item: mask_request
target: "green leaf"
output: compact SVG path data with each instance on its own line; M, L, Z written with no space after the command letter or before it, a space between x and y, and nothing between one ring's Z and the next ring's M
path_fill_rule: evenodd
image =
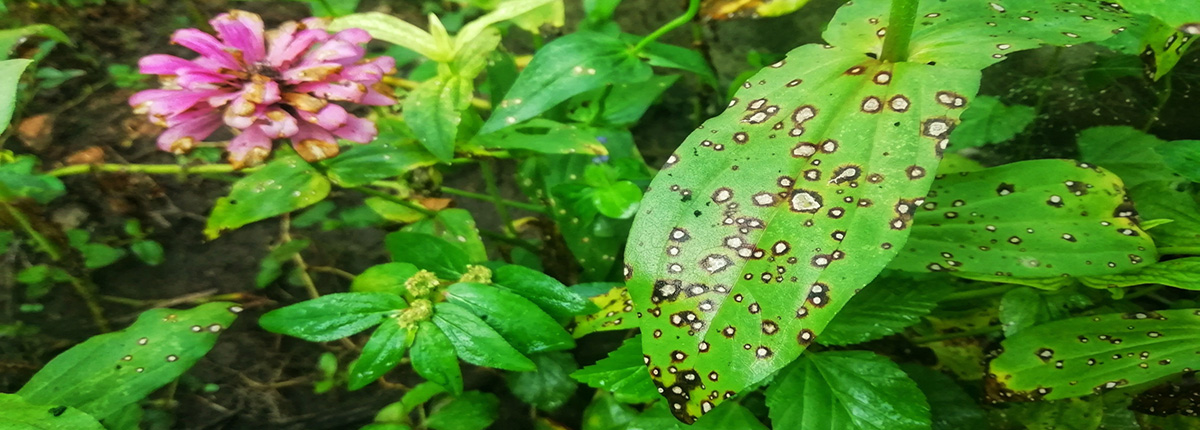
M593 189L592 202L600 213L611 218L622 219L632 218L636 211L643 196L642 189L630 181L620 181L605 187Z
M302 251L310 247L311 241L304 239L285 242L271 250L263 259L260 263L260 267L255 279L256 285L260 289L269 285L281 276L283 264L290 261Z
M1196 182L1200 182L1200 141L1196 140L1184 140L1164 143L1156 147L1155 149L1169 168L1190 181Z
M364 346L359 359L351 366L348 376L348 390L353 391L364 387L390 371L401 361L408 346L412 344L416 335L417 329L406 330L394 319L388 319L381 323Z
M658 396L656 388L646 371L642 356L640 337L635 337L626 340L619 348L609 353L607 357L598 361L594 364L574 372L570 376L576 380L594 388L610 392L620 401L628 403L643 403L651 401Z
M767 403L772 421L777 428L857 430L911 430L929 429L931 425L929 405L917 386L897 365L886 358L864 351L838 351L805 354L793 365L780 374L766 391Z
M82 430L106 430L96 419L77 409L66 406L52 406L31 404L18 395L0 393L0 408L4 413L0 418L0 427L9 430L50 430L59 429Z
M1012 278L1058 278L1114 274L1138 268L1158 259L1153 240L1137 223L1136 212L1125 193L1120 178L1093 165L1066 160L1032 160L982 170L948 175L935 181L927 201L915 214L913 232L900 255L889 264L892 269L920 272L950 272L975 279L984 274L1008 282Z
M435 408L424 424L435 430L482 430L489 427L499 416L499 400L493 394L476 391L468 391Z
M334 388L338 371L339 365L337 356L330 352L324 352L318 356L316 369L318 377L313 381L313 392L316 394L322 394L328 392Z
M9 55L16 46L31 36L41 36L60 43L71 45L72 43L68 36L60 30L53 26L45 24L38 24L12 29L0 30L0 60L7 61ZM0 74L0 76L8 76L5 74Z
M459 125L462 121L462 111L469 107L473 87L472 83L456 75L440 76L423 83L410 93L404 102L403 107L406 122L424 147L441 161L446 162L453 158Z
M543 411L551 412L558 409L564 405L576 391L578 383L568 375L577 370L578 366L571 354L563 352L549 352L530 356L531 360L537 365L537 371L530 372L511 373L507 375L509 388L518 399Z
M700 77L703 82L715 88L717 84L716 75L709 63L699 51L662 43L653 42L643 48L639 55L646 59L649 65L687 71L695 74Z
M607 154L607 150L597 139L610 130L574 125L567 125L544 119L535 119L528 122L503 129L494 133L476 136L472 143L485 148L496 149L517 149L549 154L584 154L603 155Z
M1136 208L1143 219L1169 219L1173 222L1157 226L1150 232L1156 244L1160 247L1183 247L1200 246L1200 206L1189 192L1182 192L1166 181L1155 181L1144 183L1129 189L1129 193L1135 204Z
M435 305L433 321L450 340L458 354L464 361L481 366L514 371L529 371L536 370L536 366L510 344L498 333L477 317L458 305L444 302Z
M329 181L315 169L297 156L291 154L274 159L260 170L235 182L228 196L218 199L205 228L206 238L215 239L221 232L235 229L250 223L283 214L312 205L324 199L329 193L331 187Z
M142 313L134 324L122 331L94 336L55 357L16 393L31 403L46 405L68 405L102 420L131 403L141 400L154 391L179 377L209 351L215 343L219 332L229 327L242 308L227 302L211 302L189 310L153 309Z
M1002 342L1003 352L989 364L989 372L996 375L989 382L989 396L997 400L1038 399L1052 400L1103 393L1116 388L1136 386L1155 381L1200 367L1200 355L1194 353L1200 346L1200 309L1178 309L1153 312L1139 312L1079 317L1051 322L1026 329Z
M985 429L989 428L985 413L977 404L976 399L964 391L952 378L941 372L923 366L912 364L907 364L900 366L923 392L930 406L932 418L933 430Z
M750 2L744 1L717 0L705 2L701 13L708 18L719 20L723 20L748 17L752 18L780 16L791 13L803 7L810 0L783 0Z
M427 218L404 227L402 231L421 233L439 236L451 243L456 245L466 253L470 262L482 262L487 260L487 253L475 221L470 212L464 209L453 208L441 210L432 218Z
M458 305L483 320L517 350L526 355L542 352L564 350L573 348L575 344L571 336L551 317L528 300L516 294L492 286L468 283L458 283L448 287L444 293L448 302Z
M412 264L419 268L431 271L444 279L457 279L465 273L468 260L467 254L463 250L441 238L427 234L404 232L392 232L385 237L385 246L391 255L394 261Z
M1188 257L1157 262L1134 272L1110 275L1081 278L1080 281L1086 285L1097 288L1113 288L1152 284L1162 285L1189 290L1200 290L1200 257Z
M920 321L922 317L929 314L937 305L940 299L951 290L946 282L906 279L895 277L882 277L877 279L852 298L843 310L836 315L822 335L821 343L827 345L846 345L864 342L884 337L900 331Z
M351 292L372 292L389 293L397 295L405 294L405 281L419 271L417 267L409 263L400 263L394 262L372 266L354 278L350 287Z
M418 332L410 353L413 368L416 372L427 380L444 388L450 392L456 394L462 393L463 387L462 376L454 346L444 332L431 322L424 321L419 324Z
M1162 20L1175 28L1193 35L1200 34L1200 8L1192 7L1187 7L1183 4L1165 0L1119 0L1120 5L1130 12L1137 14L1147 14Z
M1154 80L1158 80L1165 76L1173 69L1195 41L1195 34L1200 34L1200 18L1190 24L1192 33L1180 31L1180 27L1171 25L1156 17L1151 17L1146 25L1145 32L1142 36L1140 42L1139 56L1147 65L1149 69L1147 74ZM1184 7L1176 10L1189 9Z
M20 79L24 71L32 62L32 60L24 59L0 60L0 133L4 132L8 126L15 108L16 97ZM7 57L7 51L0 51L0 57Z
M1033 107L1021 105L1008 106L1001 102L998 98L990 96L979 96L962 115L962 123L956 129L951 141L955 148L962 148L982 146L988 144L1005 142L1011 139L1027 127L1035 118L1036 112Z
M636 412L632 407L622 404L606 393L600 391L584 411L583 415L582 430L625 430L626 425L636 416Z
M1000 303L999 316L1006 336L1011 337L1024 330L1037 325L1067 317L1072 309L1079 309L1092 305L1092 301L1085 296L1075 291L1065 290L1054 292L1040 292L1032 288L1022 287L1011 290L1003 295Z
M675 415L686 423L727 396L709 400L708 392L738 393L794 360L860 288L876 277L908 237L913 213L923 201L939 159L965 102L977 89L979 72L913 63L884 63L862 56L862 51L807 45L790 52L789 57L753 76L724 113L708 121L682 144L652 182L635 219L626 250L626 281L636 308L641 311L644 348L670 403L687 404ZM706 381L704 390L682 378L719 372L719 381ZM668 366L691 370L674 374L664 371ZM674 386L684 388L684 394L672 394Z
M92 269L102 268L112 264L124 257L127 254L125 250L98 243L86 243L77 247L84 258L85 267Z
M364 145L356 145L335 157L319 162L325 169L329 179L340 186L350 188L366 185L378 180L399 176L419 167L430 166L437 163L437 158L421 147L410 144L393 144L378 141Z
M41 204L45 204L60 196L65 195L65 185L57 178L49 175L35 174L34 169L40 163L35 156L18 156L12 163L0 164L0 201L11 201L17 198L30 198ZM0 125L1 127L8 124L6 118ZM3 94L0 94L0 100L4 100Z
M259 321L260 326L271 332L284 334L315 342L324 342L344 338L360 332L380 323L388 315L407 306L402 298L393 294L360 292L356 293L338 293L330 294L275 310L264 314Z
M598 307L599 311L585 315L576 316L572 326L568 328L573 337L577 339L591 333L603 331L623 330L637 327L637 317L633 307L633 302L624 286L617 286L604 293L588 299Z
M353 13L359 4L359 0L298 0L309 4L313 15L317 17L340 16L348 15Z
M162 247L158 242L151 240L139 240L134 242L129 246L129 250L140 260L146 264L152 266L159 266L164 260L164 251Z
M505 265L493 270L493 284L513 292L532 302L548 314L557 319L567 318L596 311L596 306L586 299L580 296L555 279L543 273L519 265Z
M533 118L575 95L610 84L637 82L647 80L653 75L651 67L630 54L627 45L614 37L598 33L586 32L576 32L554 40L538 51L480 131L482 135Z
M1165 159L1155 150L1166 142L1155 137L1128 126L1104 126L1089 128L1080 133L1078 140L1081 160L1098 165L1117 174L1127 187L1134 187L1146 182L1177 180L1178 176L1165 167Z
M448 62L453 59L453 51L438 47L431 34L397 17L379 12L368 13L354 14L336 18L329 23L328 30L334 32L352 28L358 28L367 31L374 39L378 39L407 48L435 61Z
M655 76L643 82L615 84L609 88L594 90L587 94L593 97L576 97L573 102L572 117L585 122L593 121L597 114L597 110L602 106L603 110L598 119L604 123L620 126L634 124L640 119L650 106L656 102L666 90L670 88L678 79L679 75L669 75L665 76ZM603 97L603 103L598 99Z

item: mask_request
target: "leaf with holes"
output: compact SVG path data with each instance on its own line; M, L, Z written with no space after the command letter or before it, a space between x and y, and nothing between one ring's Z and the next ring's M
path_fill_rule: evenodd
M637 321L633 306L633 302L629 297L627 289L623 286L618 286L605 293L588 299L601 309L597 312L585 315L576 316L572 325L569 329L573 337L577 339L591 333L605 331L622 330L636 327Z
M1050 44L1074 44L1108 37L1127 20L1127 13L1110 7L1063 7L1067 1L924 2L906 63L879 62L888 8L887 0L861 0L841 8L824 36L833 46L807 45L747 80L726 111L702 125L674 152L652 183L635 220L627 247L625 274L636 311L641 312L644 348L651 371L676 417L687 423L793 361L858 289L875 277L906 241L914 212L924 201L942 152L963 108L978 89L979 69L1003 59L1004 53ZM720 376L716 382L696 377L714 372Z
M1166 0L1121 0L1117 2L1133 13L1150 15L1163 21L1172 27L1184 33L1192 35L1200 35L1200 8L1194 7L1188 7L1183 3Z
M0 393L0 409L5 413L0 418L0 427L9 430L35 430L58 429L87 430L102 430L106 429L96 419L83 412L67 406L34 405L17 395Z
M212 302L188 310L154 309L142 313L133 325L121 331L95 336L57 356L16 393L32 404L71 406L98 419L104 419L129 404L142 399L154 391L179 377L209 351L215 343L220 332L229 327L242 308L227 302Z
M1009 164L974 172L964 172L937 176L926 203L915 213L913 232L902 252L888 267L911 271L942 271L1024 278L1107 275L1133 270L1157 259L1154 242L1136 223L1136 211L1126 195L1120 177L1089 164L1065 160L1035 160Z
M1141 312L1080 317L1052 322L1023 330L1018 334L1003 341L1003 352L989 363L988 395L995 400L1045 399L1052 400L1102 393L1117 388L1134 386L1159 380L1200 367L1200 356L1194 352L1200 348L1200 309L1177 309L1154 312Z
M1150 19L1144 34L1142 35L1140 56L1142 60L1148 67L1147 73L1153 80L1159 80L1174 68L1196 39L1196 34L1200 34L1200 21L1190 24L1190 29L1195 33L1189 34L1178 27L1174 27L1159 18L1155 17ZM1172 7L1176 9L1188 9L1186 8Z

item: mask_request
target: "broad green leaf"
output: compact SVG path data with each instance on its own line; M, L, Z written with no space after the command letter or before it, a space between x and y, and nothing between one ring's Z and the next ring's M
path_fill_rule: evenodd
M334 293L271 311L261 317L258 324L268 331L284 334L315 342L326 342L351 336L378 324L389 315L407 306L402 298L393 294L369 292L358 292L354 293Z
M437 164L437 159L423 148L410 144L393 145L383 142L378 141L365 145L356 145L335 157L325 160L320 163L326 169L326 173L333 182L343 187L351 188L366 185L377 180L400 176L415 168Z
M908 364L900 366L923 392L930 406L932 423L932 430L988 429L988 423L984 411L979 407L975 398L964 391L952 378L941 372L917 364Z
M19 81L24 70L33 61L28 59L0 60L0 133L3 133L7 128L11 120L15 105ZM6 56L6 51L2 51L0 56Z
M516 349L497 332L479 318L460 306L450 303L443 302L435 305L433 321L454 346L458 356L467 362L481 366L514 371L529 371L536 370L536 366Z
M591 333L604 331L623 330L637 327L637 319L633 306L633 302L624 286L616 286L607 292L588 299L598 307L600 311L585 315L576 316L572 326L568 328L573 337L577 339Z
M599 119L608 124L619 125L628 125L636 123L657 99L678 80L679 75L667 75L665 76L655 76L643 82L617 84L612 86L609 93L602 103L603 109ZM574 113L576 117L587 115L585 121L591 120L596 115L599 104L594 100L587 100L588 109L577 109ZM603 90L593 90L603 93Z
M1049 428L1065 430L1098 430L1105 415L1104 404L1100 399L1094 398L1077 399L1073 398L1047 402L1037 402L1017 404L1007 410L1006 418L1010 418L1016 424L1028 430L1041 430Z
M364 199L363 203L367 209L379 219L395 222L404 223L409 223L416 222L425 218L425 215L407 206L398 203L392 200L378 197L371 197Z
M629 47L617 38L599 33L577 32L552 41L538 51L480 131L480 134L487 134L534 117L575 95L609 84L637 82L649 79L652 75L651 67L629 53Z
M457 304L483 320L517 350L526 355L542 352L564 350L573 348L575 343L569 334L551 317L528 300L516 294L492 286L468 283L456 283L445 290L446 302Z
M1009 164L983 170L938 176L926 202L915 212L913 233L903 250L890 264L891 268L910 271L951 272L1022 278L1048 278L1113 274L1135 269L1157 259L1153 239L1135 222L1137 214L1125 193L1121 179L1109 172L1089 164L1066 160L1035 160Z
M575 392L578 386L577 382L568 375L577 370L578 366L571 354L564 352L550 352L530 356L531 360L537 365L537 370L532 372L511 373L507 375L509 389L515 396L523 402L544 411L550 412L558 409L566 403Z
M1086 285L1098 288L1106 288L1127 287L1139 285L1155 284L1190 290L1200 290L1200 257L1188 257L1162 261L1152 264L1134 272L1110 275L1081 278L1080 281Z
M440 50L431 34L397 17L378 12L370 12L345 16L333 19L327 28L331 31L339 31L351 28L358 28L367 31L374 39L378 39L407 48L435 61L448 62L453 59L453 51Z
M480 237L476 223L470 212L464 209L453 208L438 211L435 217L422 220L404 227L402 231L421 233L440 236L447 241L454 244L467 253L469 262L482 262L487 260L487 254L486 249Z
M601 391L594 398L584 411L583 415L582 430L625 430L627 424L631 422L636 415L636 411L631 407L616 401L613 396Z
M275 281L278 277L282 275L282 268L285 263L290 261L302 251L308 248L311 242L305 239L299 239L283 243L271 250L263 259L260 263L260 267L255 279L256 287L263 288Z
M222 232L239 228L250 223L280 215L312 205L322 200L329 194L331 187L329 180L297 155L286 155L275 159L259 170L235 182L228 196L219 198L209 217L205 230L206 237L213 240Z
M6 394L0 393L0 410L5 411L0 417L0 427L9 430L54 430L58 429L83 430L106 430L95 418L74 408L66 406L36 405L28 402L20 396L13 394Z
M947 283L934 280L921 280L896 277L881 277L872 282L852 298L843 310L835 316L821 337L821 343L827 345L845 345L864 342L884 337L900 331L918 322L935 308L942 297L950 292Z
M717 79L712 67L699 51L662 43L653 42L643 48L639 55L646 59L649 65L687 71L695 74L700 77L703 82L713 87L717 87Z
M1200 141L1194 140L1177 141L1167 142L1156 147L1155 149L1162 157L1166 165L1172 170L1190 181L1196 182L1200 182Z
M426 150L442 161L447 162L453 157L459 125L462 121L462 111L469 107L473 86L470 81L455 75L439 76L423 83L409 94L402 105L406 122Z
M549 154L578 154L607 155L607 150L597 138L610 130L563 124L543 119L535 119L526 123L503 129L497 132L475 137L472 143L481 147L493 149L517 149Z
M1067 317L1072 309L1079 309L1092 305L1092 301L1080 293L1070 290L1066 290L1051 292L1040 292L1032 288L1023 287L1012 289L1002 296L999 309L999 316L1005 335L1010 337L1016 335L1021 331L1037 325Z
M351 367L348 374L348 390L353 391L364 387L390 371L401 361L408 346L413 343L417 330L402 328L398 321L394 319L386 319L378 327L364 346L360 356Z
M810 1L808 0L705 0L701 7L701 12L704 17L717 20L723 20L750 17L748 18L773 17L788 14L800 9Z
M439 237L421 233L399 232L392 232L385 237L385 246L391 255L394 261L413 264L418 268L428 270L433 272L443 279L457 279L465 273L468 260L467 254L456 246Z
M1145 14L1150 15L1187 34L1200 35L1200 9L1191 4L1167 0L1119 0L1119 4L1130 12L1137 14Z
M557 319L569 318L574 316L597 311L596 306L585 298L580 296L557 280L541 272L517 265L505 265L493 270L493 284L499 286L519 295L532 302L548 314Z
M1129 193L1141 217L1148 220L1169 219L1173 222L1154 227L1149 232L1159 247L1183 247L1200 246L1200 206L1189 192L1180 191L1168 181L1151 181L1130 188Z
M1033 107L1021 105L1007 106L996 97L988 96L979 96L962 115L962 123L956 129L951 141L955 148L964 148L1004 142L1012 138L1022 131L1035 119L1036 113Z
M1086 129L1079 135L1078 144L1082 161L1094 164L1117 174L1127 187L1134 187L1146 182L1178 180L1178 176L1165 167L1165 159L1155 150L1166 142L1128 126L1103 126Z
M975 69L981 69L1005 59L1011 53L1047 45L1057 46L1074 45L1104 40L1135 25L1135 20L1126 12L1108 2L1056 0L938 1L920 1L909 50L909 62ZM840 9L824 34L826 41L832 45L857 51L880 52L888 24L889 0L858 0Z
M658 397L656 388L646 371L641 351L641 342L639 337L634 337L626 340L619 348L609 353L607 357L602 359L571 374L574 379L595 388L610 392L620 401L631 403L642 403L651 401Z
M72 43L68 36L56 27L46 24L39 24L11 29L0 30L0 61L7 61L9 55L17 45L21 43L31 36L41 36L57 42L70 45Z
M1191 34L1184 31L1180 27L1171 25L1156 17L1152 17L1147 24L1141 39L1139 56L1149 69L1147 73L1153 80L1158 80L1165 76L1174 68L1196 39L1195 35L1200 33L1200 13L1199 12L1195 23L1191 23ZM1176 10L1188 9L1185 7L1175 7Z
M405 294L405 281L420 270L411 263L392 262L371 266L362 273L355 277L350 286L350 292L377 292L401 295Z
M158 242L151 240L138 240L129 245L129 249L136 257L144 263L151 266L156 266L160 264L164 261L164 251L162 247Z
M471 22L465 25L456 36L456 49L461 50L463 45L469 43L473 39L477 37L488 27L503 21L512 20L540 9L557 3L558 8L553 10L561 10L562 0L509 0L499 3L495 9ZM556 19L552 18L548 21L557 22L561 26L561 18Z
M434 409L424 424L428 427L435 430L482 430L489 427L499 416L499 400L493 394L476 391L470 391L461 394Z
M604 187L595 188L591 196L593 204L600 213L608 217L618 219L624 219L633 217L643 196L641 188L629 181L620 181Z
M1002 342L1003 352L989 364L989 397L998 400L1038 399L1052 400L1103 393L1116 388L1136 386L1182 373L1200 367L1200 356L1194 352L1200 347L1200 309L1178 309L1153 312L1139 312L1079 317L1047 323L1026 329Z
M748 80L725 112L703 124L667 161L644 198L627 244L625 276L637 312L642 312L643 348L670 404L687 405L674 411L684 423L793 361L855 293L877 275L903 244L912 226L912 216L924 198L958 116L977 89L979 72L913 63L885 63L863 56L860 51L806 44ZM717 381L689 382L686 378L714 373L721 375ZM722 394L710 400L712 391Z
M142 313L134 324L121 331L94 336L55 357L16 393L31 403L43 405L68 405L101 420L146 396L182 375L212 348L220 332L229 327L242 308L227 302L211 302L189 310L153 309Z
M780 373L766 391L767 403L773 424L777 428L848 430L918 430L929 429L931 425L929 405L919 388L897 365L886 358L867 351L838 351L804 355L792 366Z
M61 180L52 176L35 173L34 169L40 162L35 156L19 156L8 164L0 164L0 201L9 202L19 198L30 198L41 204L45 204L60 196L65 195L65 187ZM0 125L1 130L8 120L0 116L4 120ZM3 94L0 94L0 100L3 100Z
M432 322L424 321L419 324L418 332L410 353L413 369L422 377L454 394L462 394L463 386L463 380L454 346L446 334Z

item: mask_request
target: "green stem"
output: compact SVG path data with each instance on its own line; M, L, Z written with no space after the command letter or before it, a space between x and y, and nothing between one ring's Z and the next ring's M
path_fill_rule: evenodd
M885 40L880 60L895 63L908 61L909 47L917 13L918 0L892 0Z
M482 176L483 176L488 194L492 197L492 201L501 220L505 226L506 234L511 237L515 237L517 232L506 206L498 202L502 200L493 167L493 160L484 160L479 163Z
M695 18L699 10L700 4L700 0L689 0L688 10L685 13L669 22L645 37L632 48L632 53L638 53L648 45L665 34L677 28L686 24Z
M998 333L1002 331L1002 326L997 325L995 326L986 326L964 331L916 338L910 340L915 344L923 344L947 340Z
M1200 247L1160 247L1156 249L1160 255L1200 255Z
M0 205L20 226L23 231L27 234L50 256L53 261L59 261L63 256L55 244L39 232L21 210L6 203L0 203Z
M353 189L368 195L381 198L400 205L413 210L427 217L435 217L438 213L414 202L398 197L394 195L363 187L354 187Z
M239 171L227 164L216 164L192 166L177 164L104 164L88 165L84 164L61 167L47 172L48 175L58 177L97 172L120 172L154 174L195 174L228 173ZM260 167L254 167L239 170L247 173L255 171Z
M446 194L476 199L515 208L543 214L548 214L548 210L545 206L519 202L502 198L498 199L488 195L443 186L439 190Z
M97 327L101 332L106 333L110 332L111 328L107 320L104 315L103 308L100 304L96 292L95 285L89 281L76 277L72 277L70 283L77 293L84 301Z
M1003 294L1017 286L1015 285L998 285L1000 286L989 287L949 294L943 297L943 300L967 300L993 296Z

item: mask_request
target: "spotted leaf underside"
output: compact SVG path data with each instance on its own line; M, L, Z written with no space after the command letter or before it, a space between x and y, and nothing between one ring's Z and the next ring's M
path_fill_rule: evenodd
M1152 264L1157 258L1153 241L1136 223L1137 214L1127 196L1120 178L1110 172L1091 165L1070 160L1034 160L1009 164L980 171L940 174L934 182L926 201L917 212L909 241L889 267L899 270L945 272L1025 278L1076 277L1118 274Z
M1052 322L1027 329L1002 342L1003 352L989 364L988 395L995 400L1052 400L1104 393L1113 389L1155 382L1200 368L1200 309L1179 309L1154 312L1143 312L1080 317Z
M647 192L627 245L625 275L642 331L647 367L675 417L688 423L794 360L856 291L875 277L906 241L915 214L931 184L940 157L962 110L978 90L979 69L1003 59L1006 53L1048 44L1079 43L1111 37L1128 14L1090 1L1077 9L1062 6L1069 2L1030 0L994 2L923 2L907 63L877 61L886 33L887 0L859 0L842 8L824 35L833 46L806 45L791 52L785 60L759 72L745 83L726 111L702 125L673 153ZM1037 18L1022 20L1014 5Z
M940 156L967 98L976 93L979 72L910 63L885 63L851 51L808 44L795 50L786 59L752 77L724 113L706 122L672 155L649 189L644 206L635 223L626 257L629 290L641 322L649 369L677 418L687 422L793 361L855 292L874 277L904 242L914 214L930 184Z
M622 330L637 327L637 322L632 301L625 286L616 286L607 292L589 299L593 303L599 307L600 311L592 314L576 316L568 331L577 339L591 333L606 331Z

